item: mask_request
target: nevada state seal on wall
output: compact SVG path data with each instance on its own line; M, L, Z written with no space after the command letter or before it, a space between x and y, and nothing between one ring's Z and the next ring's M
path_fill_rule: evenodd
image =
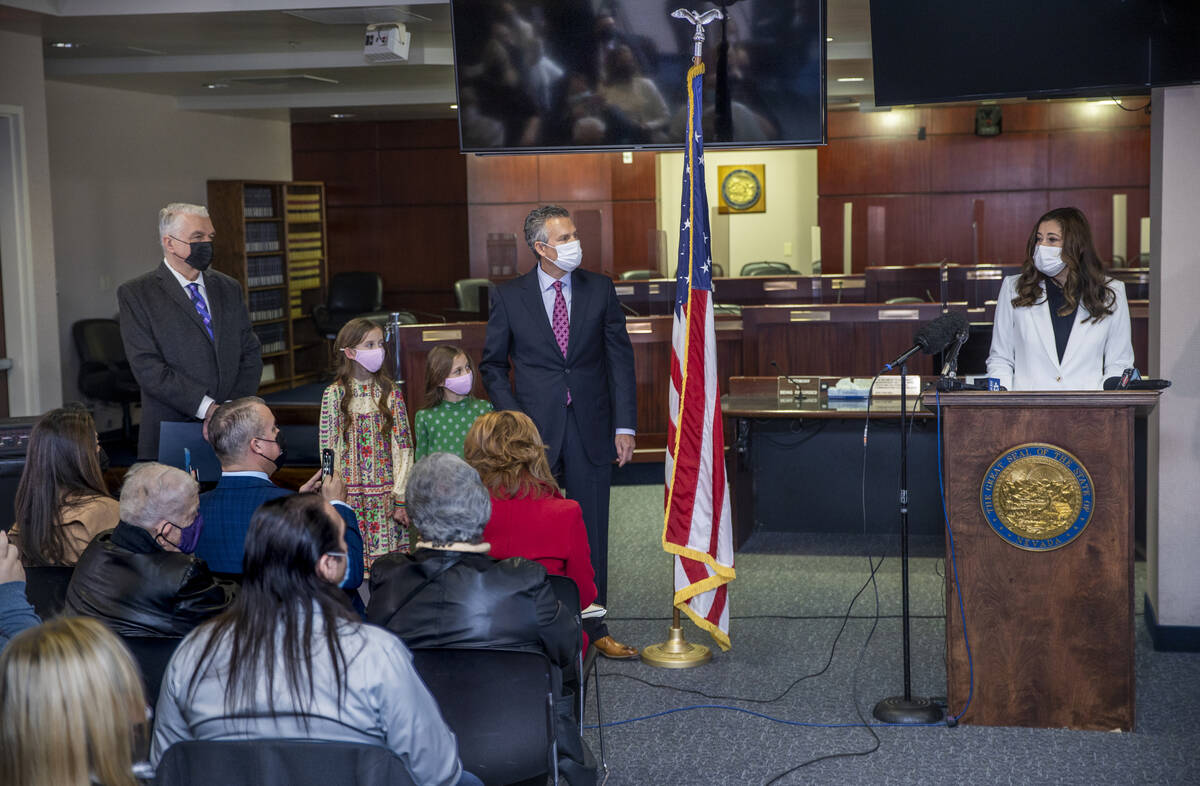
M996 533L1015 547L1036 551L1047 551L1063 547L1079 536L1089 522L1093 509L1093 487L1089 473L1076 457L1059 447L1041 442L1016 446L996 459L985 474L981 489L981 505L985 518Z

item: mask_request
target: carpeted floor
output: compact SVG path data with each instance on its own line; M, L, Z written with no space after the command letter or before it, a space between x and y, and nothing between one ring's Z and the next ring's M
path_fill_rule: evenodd
M1137 623L1137 727L1133 734L981 727L876 728L879 749L869 755L835 758L807 765L775 781L776 776L818 756L868 751L877 744L856 713L868 718L875 701L902 692L899 559L889 556L878 571L879 621L872 589L864 591L834 648L850 600L869 577L866 547L879 554L887 545L760 532L737 554L738 577L730 588L733 649L722 653L704 632L685 622L686 636L715 650L711 664L687 671L653 669L638 662L601 661L599 687L606 724L702 705L722 708L690 709L603 729L610 784L1040 784L1200 784L1200 654L1155 653L1139 616ZM618 639L641 646L665 639L670 613L670 559L661 549L663 487L645 485L613 487L611 521L610 629ZM943 563L934 555L911 560L911 594L914 695L945 697ZM941 543L914 543L914 553L941 555ZM1145 584L1145 565L1138 563L1135 597L1141 599ZM588 743L599 753L598 731L587 731ZM589 700L587 723L596 723L595 705ZM861 649L874 625L870 645Z

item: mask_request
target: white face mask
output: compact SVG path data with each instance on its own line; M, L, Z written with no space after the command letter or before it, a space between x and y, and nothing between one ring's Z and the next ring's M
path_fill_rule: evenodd
M557 258L551 262L560 269L568 273L574 270L580 265L582 258L582 251L580 241L576 240L554 247L557 253Z
M1062 272L1067 264L1061 259L1062 248L1041 245L1035 247L1034 257L1035 267L1045 275L1052 278Z

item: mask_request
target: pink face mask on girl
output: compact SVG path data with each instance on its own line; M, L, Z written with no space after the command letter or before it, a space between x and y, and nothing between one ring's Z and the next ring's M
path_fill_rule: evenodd
M382 366L385 354L385 348L381 348L357 350L353 359L358 363L366 370L371 373L377 372Z
M471 391L473 383L473 373L469 371L465 374L457 377L448 377L444 383L444 387L451 392L457 395L465 396Z

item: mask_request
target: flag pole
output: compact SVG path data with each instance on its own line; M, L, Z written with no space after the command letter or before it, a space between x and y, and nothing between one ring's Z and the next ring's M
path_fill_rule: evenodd
M685 669L700 666L710 661L712 657L711 650L706 646L687 642L684 636L680 608L672 604L672 622L666 641L644 647L641 654L641 662L652 667L679 669ZM722 18L722 11L715 9L702 13L679 8L670 15L675 18L683 19L695 25L692 65L697 66L702 63L702 48L705 37L704 26L712 21ZM674 582L674 573L672 573L672 585Z

